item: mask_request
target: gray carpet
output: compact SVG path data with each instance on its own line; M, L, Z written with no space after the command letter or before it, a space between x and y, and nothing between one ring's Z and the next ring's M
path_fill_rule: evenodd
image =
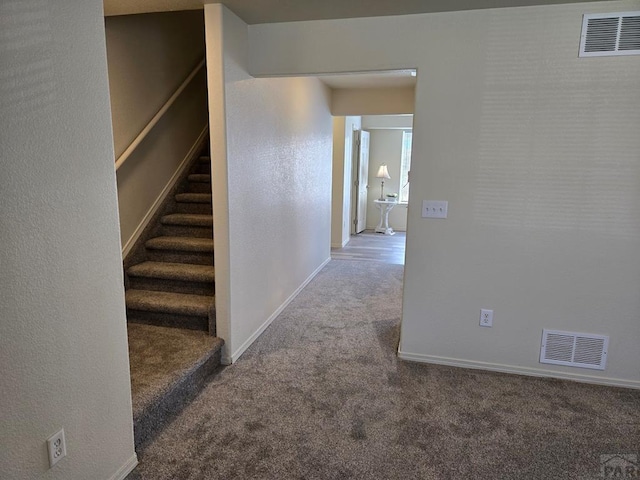
M135 442L137 447L142 447L178 413L195 395L214 371L218 368L223 341L204 332L151 325L131 324L127 327L128 335Z
M215 375L198 397L141 453L139 467L129 476L129 480L246 479L593 479L600 478L600 455L609 453L640 454L640 391L404 362L396 358L401 308L402 266L371 262L334 260L319 274L238 361Z

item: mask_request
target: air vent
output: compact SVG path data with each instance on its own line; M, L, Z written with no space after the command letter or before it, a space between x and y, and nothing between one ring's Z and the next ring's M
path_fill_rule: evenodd
M626 12L611 14L584 14L579 57L625 55L640 55L640 12Z
M549 330L544 329L543 333L540 357L540 363L554 364L584 368L605 370L609 336Z

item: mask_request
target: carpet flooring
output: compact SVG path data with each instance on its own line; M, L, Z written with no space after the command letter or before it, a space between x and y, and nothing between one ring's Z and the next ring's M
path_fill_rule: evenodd
M210 336L207 332L132 323L127 325L130 365L135 445L142 449L180 410L185 404L189 403L219 365L223 341L219 338Z
M141 453L139 466L129 475L128 480L263 479L594 479L601 478L601 454L640 454L640 391L407 362L396 359L401 311L402 266L382 263L343 260L330 262L233 366L220 370L197 397Z

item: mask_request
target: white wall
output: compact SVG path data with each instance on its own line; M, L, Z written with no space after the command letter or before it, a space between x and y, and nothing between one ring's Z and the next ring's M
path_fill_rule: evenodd
M354 133L361 128L361 117L350 116L346 117L333 117L333 146L332 211L331 246L339 249L348 243L352 227L352 196L354 191L353 186L352 171L354 160Z
M234 361L275 317L286 304L330 257L331 206L332 122L329 110L329 91L321 82L312 78L254 79L247 72L248 26L225 7L218 5L205 5L212 147L216 281L216 301L218 330L225 341L225 362Z
M369 189L367 205L367 229L375 229L380 220L380 211L374 201L380 198L381 180L375 177L381 164L386 163L391 178L385 181L384 194L393 193L400 193L400 178L403 134L405 130L395 129L371 129L370 134ZM407 204L398 204L389 212L389 226L398 231L406 231L407 217Z
M640 387L639 313L640 309L640 164L639 160L640 56L577 58L583 13L638 10L638 1L600 2L376 18L256 25L250 28L252 74L267 75L377 70L412 67L418 69L404 295L401 352L405 358ZM611 335L607 370L599 371L538 364L540 338L543 327ZM448 220L420 219L422 199L449 200ZM478 327L479 308L495 309L494 328Z
M202 11L194 11L107 17L105 21L115 151L117 157L124 151L204 57L204 23ZM117 173L122 243L126 250L135 240L140 232L138 228L153 207L174 174L206 128L207 113L206 76L203 68L187 88Z
M3 69L0 78L0 156L3 165L0 180L0 265L3 273L0 277L0 387L2 403L0 410L0 476L4 479L49 479L74 480L122 478L135 463L126 327L109 101L102 2L61 0L54 2L17 1L0 5L0 63ZM64 426L68 455L49 471L45 440Z
M413 113L414 110L415 98L414 88L366 88L362 89L348 88L332 89L331 108L332 114L337 116L352 115L384 115L407 114Z

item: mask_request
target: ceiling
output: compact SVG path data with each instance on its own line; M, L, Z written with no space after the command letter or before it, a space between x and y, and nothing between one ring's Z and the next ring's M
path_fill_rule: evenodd
M106 16L142 13L201 9L204 3L221 3L225 5L248 24L254 24L313 20L380 16L467 10L490 8L571 3L580 3L593 0L570 1L566 0L222 0L218 2L209 0L104 0L104 12Z

